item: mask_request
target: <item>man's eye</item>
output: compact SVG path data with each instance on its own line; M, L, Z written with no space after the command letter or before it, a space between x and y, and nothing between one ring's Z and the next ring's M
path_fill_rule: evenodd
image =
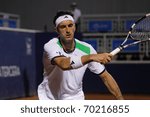
M64 26L61 27L62 29L66 27Z
M73 25L74 24L69 24L68 27L72 27Z
M62 28L62 29L66 27L62 25L62 26L59 27Z

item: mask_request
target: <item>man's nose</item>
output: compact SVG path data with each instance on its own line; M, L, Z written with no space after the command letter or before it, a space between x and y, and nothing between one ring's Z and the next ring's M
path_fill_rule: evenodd
M69 32L69 27L66 27L66 32Z

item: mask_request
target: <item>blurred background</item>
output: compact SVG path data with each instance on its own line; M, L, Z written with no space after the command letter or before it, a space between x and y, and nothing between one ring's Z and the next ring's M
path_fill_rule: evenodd
M57 11L62 10L69 10L73 12L72 5L78 9L79 21L78 19L77 25L78 29L75 36L80 39L89 43L99 52L109 52L118 46L125 38L130 27L137 19L146 14L150 12L150 6L149 8L150 1L148 0L136 1L138 0L87 0L62 0L64 1L56 0L12 0L14 1L6 0L0 0L0 54L1 52L0 61L0 99L13 99L25 97L31 97L37 95L37 88L38 84L42 81L42 76L43 70L42 61L43 45L53 37L58 36L54 31L53 18ZM150 70L149 68L150 64L150 42L146 42L126 49L117 55L110 64L106 65L106 67L114 77L118 83L122 91L127 97L127 99L150 99L150 78L149 74ZM91 97L91 95L103 94L107 96L109 94L107 90L100 79L96 75L91 73L87 70L83 80L84 86L84 91L87 95L87 99L109 99L103 96L97 97ZM144 95L143 97L139 97L136 95ZM128 95L132 95L132 98L127 96Z
M12 0L14 1L6 0L1 0L0 8L0 12L4 12L9 13L16 14L20 16L20 21L21 19L20 26L22 28L43 30L44 25L47 25L50 31L53 31L53 27L52 23L53 17L58 10L68 10L70 9L70 5L72 2L76 2L78 6L78 7L82 12L83 15L88 15L99 14L97 15L106 14L119 14L138 13L145 13L149 12L150 8L149 6L150 2L149 0L138 0L140 1L134 0L87 0L89 1L83 0L62 0L64 1L57 0L51 1L53 0L43 0L45 1L39 0Z

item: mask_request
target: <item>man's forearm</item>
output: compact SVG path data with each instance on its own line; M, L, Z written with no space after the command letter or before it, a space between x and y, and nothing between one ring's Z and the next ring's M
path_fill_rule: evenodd
M116 82L110 74L106 71L107 72L105 76L101 76L104 77L102 79L104 83L110 92L114 95L116 99L123 99L123 97L119 87ZM107 75L107 76L106 77L106 75Z

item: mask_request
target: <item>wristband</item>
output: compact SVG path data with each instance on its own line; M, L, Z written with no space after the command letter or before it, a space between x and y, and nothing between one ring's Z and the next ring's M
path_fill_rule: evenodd
M73 69L75 69L79 68L83 66L81 59L81 57L76 57L74 56L70 58L70 64Z

